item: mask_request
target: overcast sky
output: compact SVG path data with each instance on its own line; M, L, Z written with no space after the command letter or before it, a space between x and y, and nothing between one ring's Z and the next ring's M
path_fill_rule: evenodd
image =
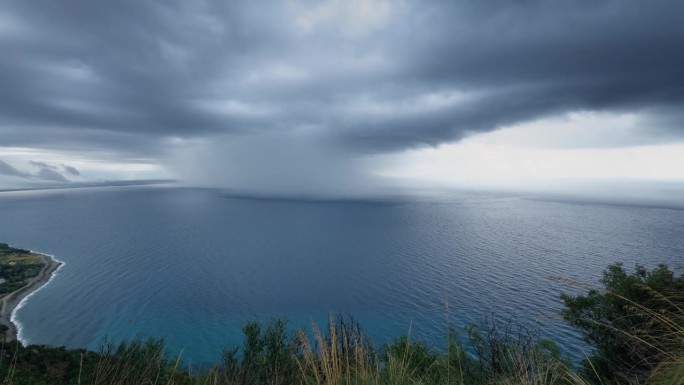
M455 1L281 1L277 2L208 0L176 1L11 0L0 2L0 183L84 181L94 179L177 178L189 183L248 191L293 193L335 191L354 194L391 178L462 184L508 179L516 181L549 178L609 178L684 180L684 4L681 0Z

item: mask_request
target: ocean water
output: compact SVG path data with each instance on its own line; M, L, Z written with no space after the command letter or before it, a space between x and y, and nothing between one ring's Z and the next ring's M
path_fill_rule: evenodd
M312 320L321 323L328 313L352 313L377 345L406 333L438 346L443 342L447 325L459 327L491 315L512 317L560 343L573 357L581 357L585 348L578 333L558 318L560 293L578 290L547 278L551 275L597 283L603 268L613 262L624 262L628 268L639 262L650 267L662 262L681 270L684 263L684 211L675 209L565 202L500 195L457 195L445 197L378 201L329 202L235 198L216 190L157 187L107 188L0 193L0 241L53 255L66 263L49 284L28 298L16 313L22 339L31 343L97 348L106 335L117 340L141 336L165 337L170 354L180 354L187 364L218 361L222 349L242 342L241 326L248 320L287 317L292 327L307 327Z

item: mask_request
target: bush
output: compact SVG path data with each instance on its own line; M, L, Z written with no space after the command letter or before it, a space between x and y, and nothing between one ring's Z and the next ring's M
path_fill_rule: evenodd
M684 275L677 276L665 265L661 265L650 271L638 264L632 274L627 273L621 264L612 264L604 272L601 282L605 289L592 289L585 295L573 296L565 294L561 296L565 304L562 317L583 332L586 341L596 349L595 354L583 363L585 374L591 376L604 383L646 382L654 370L671 361L681 359L684 346L683 334L684 318L682 311L684 307Z
M298 372L295 362L294 347L292 340L286 329L287 322L283 319L276 319L267 324L264 329L258 322L249 322L243 327L244 339L242 350L236 347L224 351L222 355L223 370L219 377L221 384L235 384L250 385L271 384L275 385L295 383Z

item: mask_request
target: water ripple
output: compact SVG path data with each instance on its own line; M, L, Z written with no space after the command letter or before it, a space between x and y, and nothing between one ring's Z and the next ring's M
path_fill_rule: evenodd
M544 277L554 275L597 284L602 269L611 262L682 265L684 250L684 211L623 206L579 205L510 198L483 197L436 202L422 201L385 204L234 199L211 190L148 188L0 196L0 240L53 254L67 263L47 289L37 292L17 313L26 336L33 342L57 345L95 347L105 335L129 338L141 334L166 337L171 352L184 351L184 357L194 362L215 361L223 347L241 342L240 326L249 319L288 316L293 326L307 326L311 320L323 321L328 312L349 312L356 315L376 342L384 342L408 331L439 346L449 325L459 327L492 314L509 317L539 329L540 335L559 341L576 359L588 349L577 332L558 319L560 291L578 292Z

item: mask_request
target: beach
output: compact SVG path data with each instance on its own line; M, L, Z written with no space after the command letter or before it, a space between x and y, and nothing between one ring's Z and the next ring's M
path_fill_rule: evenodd
M11 341L17 339L18 328L12 321L12 314L23 299L47 283L50 279L52 274L63 264L50 256L38 253L32 252L30 254L40 258L45 264L37 276L32 277L26 285L19 289L4 296L0 301L0 325L4 325L8 327L5 337L5 341Z

